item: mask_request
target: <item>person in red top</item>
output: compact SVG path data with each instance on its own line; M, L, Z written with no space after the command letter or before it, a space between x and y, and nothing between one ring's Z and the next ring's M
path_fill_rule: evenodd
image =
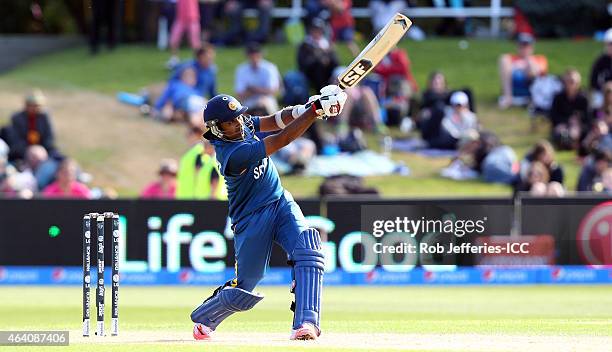
M331 12L330 21L332 29L332 41L337 41L346 43L349 49L353 55L357 55L359 53L359 49L354 41L354 35L355 21L351 12L352 4L352 0L322 0L321 3Z
M74 160L66 158L61 163L56 175L56 181L52 183L43 190L42 195L48 198L63 198L86 199L91 199L91 193L87 186L77 181L77 170L78 166Z
M399 48L395 48L385 56L381 62L375 67L374 72L379 75L382 80L383 88L382 104L387 112L387 125L396 125L401 123L404 117L408 116L410 112L410 103L413 96L419 89L411 71L409 58L405 51Z
M178 168L177 162L172 159L163 159L160 165L159 179L149 184L141 193L141 198L150 199L175 199L176 183L176 179Z
M412 93L416 93L419 89L416 81L412 73L410 65L411 65L410 60L406 52L399 48L395 48L387 54L375 68L374 72L383 78L385 89L385 93L388 89L391 78L395 76L406 81L410 86Z

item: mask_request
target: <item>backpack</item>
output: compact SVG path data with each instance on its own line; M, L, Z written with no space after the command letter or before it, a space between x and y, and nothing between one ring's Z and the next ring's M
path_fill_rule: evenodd
M284 94L282 98L282 103L287 106L292 105L304 104L308 100L309 96L309 89L307 80L303 73L294 70L288 72L283 76Z

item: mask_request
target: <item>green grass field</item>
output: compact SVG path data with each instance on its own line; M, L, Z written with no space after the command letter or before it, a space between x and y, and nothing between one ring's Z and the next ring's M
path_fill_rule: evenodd
M215 341L210 342L192 341L189 313L211 291L211 287L121 287L120 292L120 336L83 339L81 335L81 287L0 287L0 330L71 330L71 347L20 347L19 351L63 350L78 351L280 351L293 350L316 350L321 351L354 350L474 351L479 350L524 351L607 350L612 343L612 286L441 287L328 287L324 289L322 335L320 340L313 343L288 341L291 317L288 307L291 297L286 287L260 287L266 298L251 311L232 316L219 327ZM107 329L110 307L109 297L107 293ZM92 319L95 304L92 295Z
M125 45L116 50L91 57L85 47L72 49L38 58L0 76L0 125L21 105L21 94L34 86L42 87L50 97L50 104L58 131L58 142L62 150L76 158L86 170L94 175L94 185L116 188L121 196L134 196L155 174L158 161L165 157L177 158L187 149L183 138L184 130L176 126L164 126L139 116L135 108L122 106L113 99L117 91L134 91L163 82L169 73L162 68L169 55L150 46ZM474 88L478 109L478 116L484 127L497 133L503 141L513 147L519 158L538 140L548 135L548 124L540 122L536 131L532 131L528 115L523 109L497 110L495 101L500 92L496 61L501 53L514 51L514 45L511 41L469 40L468 50L461 50L456 39L434 39L421 42L403 41L400 45L408 51L416 78L421 88L425 87L427 77L432 70L439 70L446 74L451 88L468 86ZM383 196L446 196L450 193L459 196L511 195L510 187L476 182L457 182L441 178L438 171L449 163L448 159L428 159L410 154L393 152L392 159L408 164L412 171L410 177L394 176L366 178L366 184L379 188ZM548 56L551 73L559 74L569 67L575 67L583 74L583 86L587 80L591 63L601 50L601 44L590 40L547 40L537 42L536 51ZM233 93L234 67L245 59L241 48L219 48L217 54L219 92ZM283 184L297 197L315 196L322 178L315 177L283 176ZM274 44L266 47L267 58L277 64L281 72L296 68L295 48L286 44ZM579 168L574 152L559 153L559 161L565 168L566 185L569 190L575 189ZM353 60L345 46L339 46L340 61L346 64ZM368 135L369 148L380 150L379 137ZM97 125L97 134L82 132L93 124ZM189 51L183 50L182 58L190 57Z

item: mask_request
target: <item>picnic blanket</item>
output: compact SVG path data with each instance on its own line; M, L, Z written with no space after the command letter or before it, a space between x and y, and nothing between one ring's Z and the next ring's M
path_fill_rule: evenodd
M395 173L402 175L407 175L411 172L406 165L395 162L386 156L370 150L364 150L353 154L343 153L329 156L325 155L316 156L308 165L305 171L305 175L312 176L321 176L325 177L342 174L358 176L366 176L387 175Z
M426 142L419 138L408 138L406 139L399 139L393 140L392 145L392 150L405 152L412 153L420 155L431 158L452 158L457 156L457 151L453 150L439 149L429 148Z

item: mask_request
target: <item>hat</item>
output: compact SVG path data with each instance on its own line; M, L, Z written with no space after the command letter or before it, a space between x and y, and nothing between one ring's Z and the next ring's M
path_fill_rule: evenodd
M248 44L247 43L246 50L247 54L259 53L263 50L261 50L261 46L256 42L252 42Z
M176 175L178 170L178 166L176 161L173 159L163 159L160 163L159 175L160 174L168 173L171 174Z
M533 44L535 41L534 37L530 33L522 32L517 35L517 42L524 45L527 44Z
M469 98L468 98L467 94L461 91L457 91L452 94L450 100L450 104L452 105L456 105L467 106L469 102Z
M604 34L604 42L607 43L612 43L612 28L609 28Z
M34 89L27 95L25 100L27 104L43 106L46 102L46 99L44 95L41 90L37 89Z
M316 17L318 18L315 18L311 21L310 26L311 29L317 29L324 30L326 26L326 24L324 20L320 18Z

